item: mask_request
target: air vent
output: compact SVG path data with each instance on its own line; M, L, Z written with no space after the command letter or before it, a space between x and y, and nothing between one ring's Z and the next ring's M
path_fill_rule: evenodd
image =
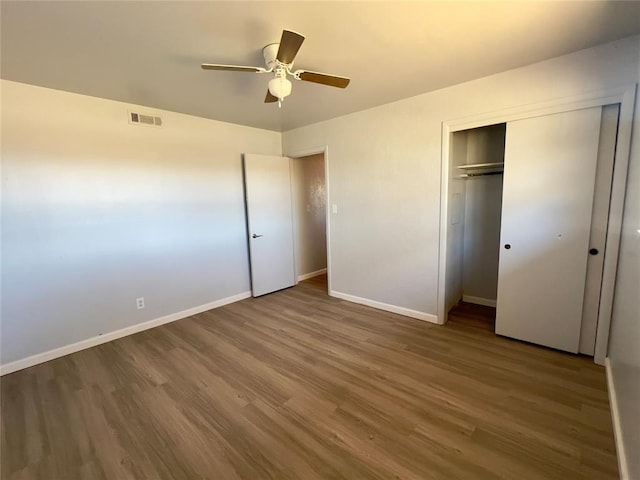
M134 124L139 124L153 126L162 126L162 121L161 117L154 116L133 112L128 112L129 116L129 123Z

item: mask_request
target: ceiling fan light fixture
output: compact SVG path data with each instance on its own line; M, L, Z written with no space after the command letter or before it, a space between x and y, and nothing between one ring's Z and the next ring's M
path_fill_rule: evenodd
M292 90L292 84L290 80L283 76L277 76L269 82L268 87L270 93L281 101L286 97L290 95Z

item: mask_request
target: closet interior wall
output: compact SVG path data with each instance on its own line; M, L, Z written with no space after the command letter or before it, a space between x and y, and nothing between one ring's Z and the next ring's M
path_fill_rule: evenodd
M468 170L471 176L462 178L466 171L458 167L469 165L504 162L504 154L506 123L452 133L451 142L450 195L448 215L449 231L448 235L447 284L446 298L448 311L461 300L488 306L495 306L497 293L498 265L500 249L500 228L502 197L502 174L483 174L496 169L481 170Z

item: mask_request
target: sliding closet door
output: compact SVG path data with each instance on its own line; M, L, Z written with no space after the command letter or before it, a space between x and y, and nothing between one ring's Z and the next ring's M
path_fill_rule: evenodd
M508 123L506 134L504 180L496 326L496 333L565 351L578 352L583 304L601 117L601 108L597 107L526 119Z

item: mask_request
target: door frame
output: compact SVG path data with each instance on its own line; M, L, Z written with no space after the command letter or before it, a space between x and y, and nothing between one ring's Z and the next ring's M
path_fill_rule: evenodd
M636 83L623 86L534 104L518 106L498 111L486 112L464 118L442 121L441 182L439 252L437 308L438 323L443 324L447 322L446 300L445 296L447 260L448 208L451 144L451 136L454 132L496 124L579 109L615 104L620 104L618 131L614 161L614 167L604 262L594 360L596 364L604 365L607 353L616 277L629 160L636 89Z
M296 159L313 155L323 154L324 160L325 179L326 199L325 197L326 205L325 212L326 218L325 227L326 233L326 254L328 293L330 296L332 291L331 272L331 254L330 231L331 208L330 199L329 159L329 148L327 144L326 146L312 147L307 149L295 150L283 154L283 155L292 159Z

